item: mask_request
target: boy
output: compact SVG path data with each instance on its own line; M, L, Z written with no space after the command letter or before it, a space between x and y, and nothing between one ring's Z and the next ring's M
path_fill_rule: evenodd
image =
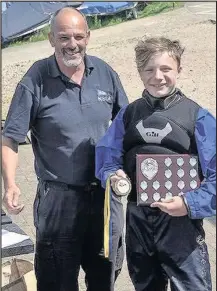
M178 41L173 41L162 37L160 38L150 38L145 41L140 41L135 49L137 68L145 88L141 98L122 108L104 137L99 142L96 149L96 175L101 181L104 188L109 177L112 188L121 177L129 177L132 184L132 190L128 197L126 228L126 241L128 268L130 276L136 291L161 291L167 288L167 275L171 282L172 289L178 291L211 291L211 278L207 247L204 240L205 235L202 225L202 219L216 214L216 204L215 200L216 192L216 124L215 119L210 113L188 98L176 87L177 78L181 70L181 57L184 50ZM181 196L175 196L170 200L163 199L148 206L136 206L136 156L138 154L188 154L197 155L203 176L200 188L185 193ZM148 129L159 132L161 138L157 135L146 135Z

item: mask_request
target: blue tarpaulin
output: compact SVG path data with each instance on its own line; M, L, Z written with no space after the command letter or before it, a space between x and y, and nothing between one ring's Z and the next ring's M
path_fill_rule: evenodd
M8 42L28 33L49 22L51 16L54 12L63 7L68 5L78 7L83 2L31 2L25 1L27 2L11 2L7 9L2 13L2 39L3 43Z
M79 5L78 10L82 12L84 14L89 16L98 15L111 15L116 14L122 11L126 10L131 9L135 6L137 2L84 2L80 7Z
M27 1L23 2L8 2L4 5L8 7L2 13L2 43L4 44L35 31L48 24L53 13L59 9L66 6L71 6L75 7L82 12L85 16L104 15L113 15L125 10L128 10L134 8L138 2L73 2L30 2Z

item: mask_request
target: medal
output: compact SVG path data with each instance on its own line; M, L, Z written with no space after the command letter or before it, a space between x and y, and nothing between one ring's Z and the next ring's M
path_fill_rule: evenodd
M131 191L132 188L130 180L127 178L122 178L118 180L117 180L114 185L114 191L116 194L116 195L120 196L124 196L128 195Z

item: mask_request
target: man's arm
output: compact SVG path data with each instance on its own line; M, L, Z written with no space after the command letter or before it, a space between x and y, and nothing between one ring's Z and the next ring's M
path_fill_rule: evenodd
M3 201L9 213L13 214L17 214L23 209L24 205L19 205L18 202L20 194L20 190L16 185L15 178L16 170L18 162L18 146L19 142L25 141L26 136L31 124L34 122L35 117L38 107L38 101L33 94L26 85L19 83L14 94L8 113L4 127L2 135L2 170L5 192L4 196Z
M103 138L101 138L96 147L96 177L100 179L103 187L105 188L107 178L112 174L123 168L123 156L124 152L123 147L123 139L125 131L123 120L123 115L125 111L126 107L125 105L119 112L109 128ZM117 174L121 173L121 177L124 171L119 171Z
M115 96L115 97L112 114L112 120L114 120L114 119L121 108L129 104L129 101L123 87L119 77L117 74L118 73L114 73L116 74L114 82Z
M19 194L20 196L20 191L18 187L16 186L15 177L16 170L18 162L18 142L15 141L9 138L3 137L2 140L2 173L4 182L5 194L3 199L3 203L4 203L7 209L10 214L18 214L23 209L24 205L22 205L18 204Z

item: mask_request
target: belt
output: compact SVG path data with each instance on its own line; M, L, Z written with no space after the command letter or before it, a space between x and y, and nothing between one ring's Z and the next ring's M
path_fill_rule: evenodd
M100 186L100 182L99 181L95 181L90 183L86 185L79 185L67 184L63 182L54 181L50 181L46 180L44 181L40 179L38 179L39 181L39 183L45 183L45 188L49 188L48 187L52 189L63 190L77 190L90 191Z

